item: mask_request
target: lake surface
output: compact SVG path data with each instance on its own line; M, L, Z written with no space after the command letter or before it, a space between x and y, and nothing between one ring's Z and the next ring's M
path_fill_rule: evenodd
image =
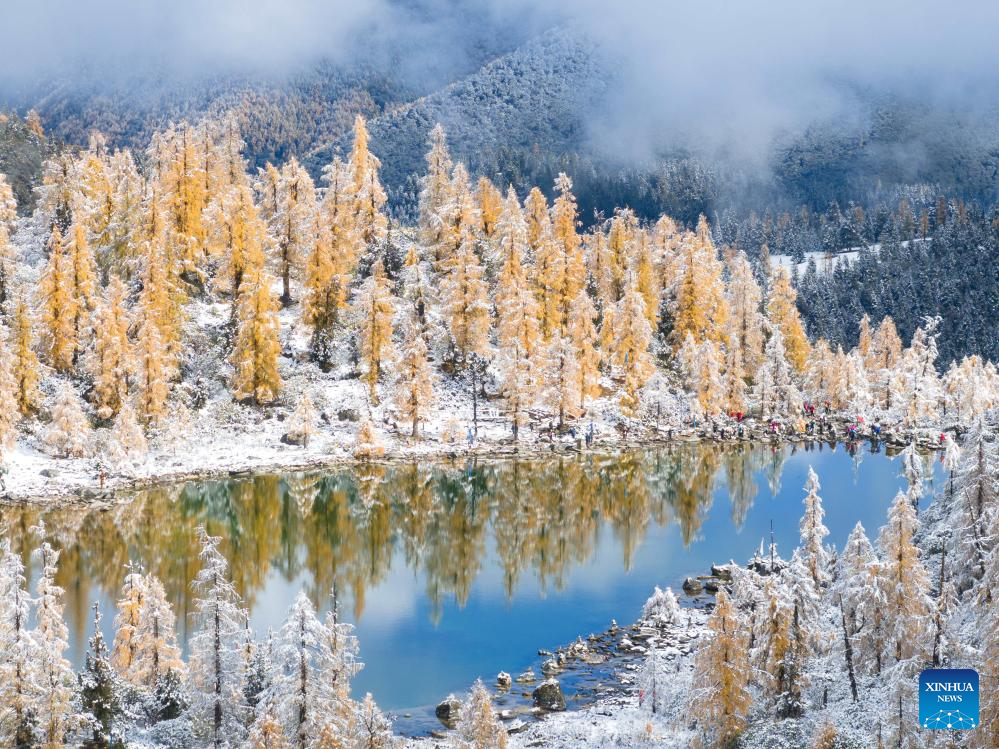
M100 602L110 639L115 600L130 559L161 577L175 606L182 641L192 600L190 584L198 569L195 529L201 525L219 536L259 637L278 627L297 592L304 588L324 610L335 582L343 615L356 623L365 669L356 677L354 693L372 692L381 706L397 717L408 711L421 715L448 693L466 690L477 676L490 683L501 669L515 674L538 661L537 648L552 649L610 624L634 622L654 585L678 587L686 576L706 573L712 562L746 561L773 527L779 550L787 554L796 544L808 465L819 473L831 543L841 547L858 519L874 539L897 489L904 487L900 461L862 445L852 456L842 447L815 444L797 447L680 445L618 455L589 455L526 461L481 461L364 467L327 472L188 483L138 492L127 502L108 510L0 508L0 518L20 549L28 546L29 528L43 517L49 537L62 549L58 582L66 588L73 661L80 664L90 632L91 603Z

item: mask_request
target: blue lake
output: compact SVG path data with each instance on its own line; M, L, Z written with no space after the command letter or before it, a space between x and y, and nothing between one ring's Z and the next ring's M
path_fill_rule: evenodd
M804 482L810 464L820 476L830 543L840 548L858 520L875 539L896 491L905 486L900 461L862 445L853 456L843 448L815 445L797 447L686 445L613 455L575 456L540 460L456 462L433 465L368 466L352 470L191 483L139 492L111 510L0 508L0 516L17 544L27 548L28 528L43 516L49 536L63 549L59 581L66 589L73 661L80 663L90 632L91 604L99 601L110 638L114 604L128 560L138 561L163 580L176 608L183 641L191 602L190 583L198 569L195 529L201 524L220 537L259 636L279 627L296 593L303 588L325 609L335 582L344 617L355 621L365 668L354 681L355 694L371 691L381 706L395 715L421 713L450 692L464 691L477 676L490 683L501 669L513 673L537 662L538 648L553 648L617 622L632 623L655 585L678 588L685 577L706 573L712 562L745 561L773 531L779 550L788 553L797 542Z

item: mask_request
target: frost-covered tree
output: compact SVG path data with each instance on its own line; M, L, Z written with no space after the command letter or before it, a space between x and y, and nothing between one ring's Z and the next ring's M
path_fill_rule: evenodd
M497 230L500 269L496 288L497 346L495 362L502 392L508 405L513 423L518 428L522 425L527 411L538 399L543 373L544 352L541 344L540 313L539 303L530 287L524 265L525 254L527 250L527 228L516 195L511 187L506 197Z
M652 338L652 328L647 317L645 300L637 287L634 274L630 274L622 297L613 316L616 333L613 339L613 363L622 374L621 410L625 415L632 416L637 412L639 392L654 372L655 366L649 348Z
M16 404L23 417L29 414L35 409L38 398L39 363L33 347L33 333L29 307L24 297L20 295L14 303L13 318L10 344L12 352L11 368L16 388Z
M728 305L730 312L728 320L728 347L742 361L745 372L755 373L762 361L764 345L764 321L761 311L762 293L754 275L753 270L744 252L740 251L732 256L728 263L729 281L727 288Z
M723 267L712 240L706 218L701 216L695 234L686 239L682 252L682 269L678 274L678 280L673 307L673 342L675 350L681 345L689 332L698 346L707 339L719 345L724 342L728 325L729 311L723 278Z
M87 451L91 430L89 422L84 412L82 402L70 383L62 383L52 410L52 419L45 436L45 441L60 457L82 457Z
M189 674L190 709L195 732L216 749L238 746L245 726L246 708L243 693L243 671L239 644L243 630L245 618L240 599L229 577L228 563L219 550L220 538L211 536L199 528L200 558L202 566L193 583L195 593L194 634L190 641Z
M0 409L0 460L8 447L13 443L16 427L20 417L19 409L10 406L17 402L17 386L12 366L13 358L10 342L6 328L0 322L0 403L6 404L4 408Z
M361 380L368 385L369 396L374 404L378 402L377 387L395 354L393 339L395 308L395 301L391 291L391 284L386 275L383 261L380 257L373 265L371 274L359 287L353 303L353 312L358 328L358 350L361 367Z
M434 387L435 377L428 358L427 345L423 336L413 331L408 334L396 368L395 391L395 405L401 417L411 424L411 436L418 437L419 427L430 415L435 400Z
M772 327L780 330L783 337L788 359L798 374L804 372L807 363L810 346L796 305L797 293L791 283L790 276L785 268L779 266L771 276L767 304L767 316Z
M91 734L91 738L87 746L96 749L108 749L120 732L114 729L125 713L122 697L123 686L120 679L111 664L107 647L103 638L101 618L97 604L94 604L94 634L90 641L90 647L85 657L83 671L79 678L80 706L83 712L83 725Z
M58 227L53 227L49 245L48 260L39 283L38 289L45 357L48 363L57 371L68 372L73 368L78 343L76 323L78 310L81 303L74 295L72 259Z
M985 424L979 420L966 436L959 465L952 480L953 492L951 522L957 531L950 536L954 550L953 557L957 570L963 570L975 579L980 579L985 573L987 556L990 544L989 533L990 516L994 515L999 507L999 461L995 443L991 441Z
M663 590L656 586L652 595L644 604L642 612L642 621L657 627L662 627L679 624L683 618L683 612L676 597L671 588Z
M925 658L931 630L932 602L929 597L929 580L913 538L918 524L915 509L907 496L899 491L889 512L887 525L882 528L878 543L883 562L880 572L880 586L885 596L885 615L889 646L896 661Z
M596 348L597 340L597 330L594 323L597 313L587 290L581 290L570 303L567 335L573 345L575 358L579 370L578 375L579 390L577 407L580 413L585 412L588 401L600 395L599 375L600 355Z
M270 289L271 281L268 275L260 270L249 274L242 283L239 306L239 328L232 356L235 375L233 386L234 396L239 400L248 400L256 405L272 403L279 395L282 385L278 362L281 351L279 337L280 325L277 315L278 306Z
M745 621L723 589L717 595L715 608L708 620L709 635L697 652L695 668L695 690L690 710L697 720L699 730L709 745L720 749L731 745L745 729L747 715L752 703L752 695L749 688L748 636Z
M311 437L315 434L318 415L310 394L306 391L302 393L290 420L289 433L302 441L303 446L307 447Z
M282 286L281 304L287 306L292 302L291 283L302 266L310 245L317 207L315 186L307 170L305 170L293 155L280 169L276 179L265 180L265 189L270 188L268 196L272 199L263 203L271 208L263 212L275 241L275 260Z
M369 134L364 116L356 115L354 125L354 138L349 160L353 191L353 211L354 223L363 242L370 245L384 239L387 231L387 218L382 211L387 199L378 174L381 164L380 160L369 151Z
M141 615L144 607L147 590L147 582L140 568L129 564L117 606L118 612L114 620L115 636L112 648L111 662L121 675L127 678L132 672L132 666L135 655L135 634L141 623Z
M169 672L182 676L186 670L177 641L175 627L175 617L161 582L155 576L147 575L143 582L144 593L138 615L138 623L130 640L132 655L127 677L131 683L145 687L155 692Z
M867 536L862 524L858 522L851 532L841 554L837 560L837 569L835 591L842 604L850 633L855 635L858 625L857 612L861 609L873 583L874 564L877 560L874 548Z
M824 539L830 534L823 522L825 514L818 491L820 487L818 477L810 466L805 487L806 495L803 501L805 510L800 522L800 549L809 573L817 590L830 582L830 555L824 545Z
M375 429L374 425L370 419L366 419L361 425L357 434L354 450L355 457L362 459L368 459L380 457L385 454L385 448L380 436Z
M50 747L62 746L69 732L76 727L77 717L74 710L77 688L77 680L65 653L69 647L68 632L63 613L64 590L56 584L57 569L59 554L48 542L43 542L32 555L40 570L36 587L35 614L36 623L34 638L38 648L36 665L37 693L32 706L42 746Z
M491 312L488 297L488 286L484 279L484 270L474 249L474 238L468 234L456 254L448 264L445 278L442 285L441 298L445 300L445 313L457 362L462 365L466 364L472 354L483 355L487 352Z
M38 716L35 704L40 678L39 668L40 655L35 634L30 628L32 604L27 588L24 566L21 557L11 549L10 539L5 538L0 541L0 641L5 645L0 650L0 736L5 746L22 747L32 746L34 739L34 729Z
M430 248L436 247L442 240L445 229L442 209L449 202L451 185L450 178L453 164L448 150L444 128L438 122L430 131L428 141L430 147L425 157L427 164L427 172L420 180L419 207L419 218L418 223L421 245Z
M267 704L258 714L252 725L244 749L291 749L291 745L285 735L283 727L277 717L273 706Z
M125 307L127 291L121 280L113 276L102 302L98 304L94 322L94 348L89 360L89 369L94 379L94 402L98 418L110 419L116 416L128 396L130 381L134 367L132 349L128 335L130 322Z
M785 351L783 334L779 328L774 328L765 349L763 364L757 375L754 390L754 394L762 417L780 419L796 414L801 407L802 399Z
M17 267L18 255L18 249L11 239L14 231L14 226L17 216L17 203L10 185L5 176L0 173L0 306L4 306L11 295L14 276Z
M114 464L118 466L135 465L141 463L148 453L148 445L144 434L139 424L137 416L131 403L126 403L120 410L115 420L110 436L109 455Z
M140 324L136 346L137 371L139 380L138 385L138 405L142 420L145 424L154 425L159 424L166 414L166 402L169 392L169 361L160 330L150 312L144 311L143 318Z
M355 745L359 749L391 749L395 744L395 738L392 733L390 721L383 714L375 702L371 693L366 693L365 697L356 710L357 714L354 721Z
M468 698L461 706L458 717L457 732L461 749L505 749L507 742L506 732L500 723L493 707L491 696L479 679L473 686Z

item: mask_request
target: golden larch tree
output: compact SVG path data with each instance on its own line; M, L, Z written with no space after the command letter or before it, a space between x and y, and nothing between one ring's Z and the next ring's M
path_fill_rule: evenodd
M354 222L362 242L368 245L383 240L387 231L387 219L382 210L388 199L380 182L378 172L382 163L368 149L369 137L366 121L363 116L357 114L354 125L354 140L349 162L352 176L353 210Z
M752 702L749 684L751 671L748 657L749 645L748 628L726 592L721 590L717 595L715 608L708 620L709 637L696 654L695 685L699 693L693 703L694 712L701 730L710 745L719 749L731 746L746 727L746 717Z
M579 369L578 379L579 387L577 407L580 413L585 412L588 399L596 397L600 394L599 376L600 354L596 349L597 331L595 324L597 313L589 294L583 288L570 303L567 334L573 345Z
M675 348L679 348L689 332L697 345L707 340L719 345L725 342L729 313L722 273L722 265L717 255L706 219L702 216L694 234L686 239L683 251L683 268L678 281L674 306L674 323L672 333Z
M541 353L539 314L539 305L529 285L524 263L527 246L527 226L514 190L510 187L507 194L498 227L500 269L496 291L497 333L497 355L496 364L500 381L500 388L506 400L515 427L519 430L530 407L537 399L541 375L540 367Z
M755 278L752 267L744 252L732 254L728 262L729 281L727 291L729 310L728 342L730 348L736 348L745 373L755 373L762 362L764 345L764 319L761 312L762 292Z
M783 337L788 360L799 374L804 372L807 364L810 347L796 304L797 294L791 282L790 275L784 267L777 267L771 276L769 294L767 305L767 316L771 324L780 328Z
M72 260L67 251L66 245L57 226L52 231L49 243L49 257L38 287L40 299L44 349L47 361L56 371L67 372L72 369L77 346L76 331L76 321L80 302L74 297L74 290Z
M458 254L450 263L442 290L442 297L445 301L445 312L457 361L461 365L466 364L469 354L485 355L489 345L490 309L488 298L488 285L484 279L484 270L475 251L473 238L468 234Z
M477 182L476 195L478 210L482 233L487 238L491 238L495 232L503 206L503 196L499 189L485 176L481 176Z
M430 147L425 157L427 164L427 173L420 179L419 210L418 224L420 244L428 248L437 248L441 242L446 228L442 212L444 207L450 201L452 161L448 150L445 131L438 122L430 132L428 142Z
M378 258L373 265L369 276L359 287L353 303L352 311L358 327L358 351L361 370L361 380L368 386L371 402L378 403L377 385L384 377L385 371L394 354L393 340L395 304L390 281L387 277L382 259Z
M13 314L11 348L13 357L12 370L16 388L16 403L21 414L26 416L33 411L38 401L39 362L33 347L34 344L30 309L26 299L22 296L15 302Z
M630 273L623 298L618 304L614 317L613 349L613 363L623 374L621 401L621 408L624 415L633 416L637 413L639 402L639 392L656 369L649 349L653 332L648 319L645 300L638 288L634 275Z
M412 321L396 370L395 395L395 405L401 417L411 425L411 436L418 437L420 424L429 417L435 400L434 387L434 374L428 358L427 344L423 336L418 333L418 322Z
M239 327L232 358L235 370L234 393L237 400L248 400L256 405L272 403L279 395L282 385L278 364L281 348L279 338L280 326L277 314L279 306L271 290L272 279L267 273L259 269L253 269L243 282L239 302Z
M133 369L133 359L128 334L130 323L125 307L127 292L123 283L118 277L113 277L105 293L105 298L99 305L95 316L94 335L94 348L89 361L89 368L94 380L93 400L99 418L107 420L115 417L128 396L129 384Z

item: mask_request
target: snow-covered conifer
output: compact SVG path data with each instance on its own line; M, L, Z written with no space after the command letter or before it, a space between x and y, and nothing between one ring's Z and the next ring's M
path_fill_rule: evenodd
M138 624L131 639L132 657L128 673L129 682L143 686L155 692L169 671L182 676L186 670L177 642L175 628L175 617L161 582L154 576L148 574L143 582L144 592L138 617Z
M300 396L296 408L291 417L289 429L290 433L301 441L303 446L307 447L311 437L315 434L318 415L314 404L307 390Z
M131 672L135 654L135 634L141 623L141 617L144 606L147 589L146 579L139 568L129 565L124 581L120 597L117 602L118 612L114 620L115 634L112 650L111 661L120 674L127 677Z
M474 684L467 700L460 706L457 731L463 747L471 749L505 749L507 742L506 732L500 723L492 704L491 696L480 679Z
M748 636L743 618L724 590L718 592L715 608L708 620L709 635L697 652L695 670L695 686L691 707L701 732L712 746L722 747L730 745L746 728L746 718L752 703L752 694L749 688Z
M243 673L239 644L243 630L245 618L240 599L229 577L228 563L218 548L221 539L210 536L203 529L199 529L200 557L202 564L193 584L196 595L194 620L195 632L190 641L189 678L190 709L196 733L216 749L237 745L243 733L246 713L242 679Z
M878 543L884 562L880 570L880 583L886 597L884 610L889 638L887 645L895 661L925 658L929 638L933 605L929 597L929 578L913 539L918 524L915 509L907 496L899 491L889 512L887 525L882 528Z
M428 418L435 401L434 386L435 377L428 358L427 346L424 337L414 330L411 330L403 347L397 367L395 386L395 405L401 417L411 424L411 436L418 437L420 424Z
M803 502L805 510L800 522L801 551L813 582L817 589L827 584L830 580L830 556L823 544L829 532L823 522L825 514L818 491L820 487L818 477L810 466L805 486L806 496Z
M652 595L644 604L642 614L642 620L656 627L662 627L679 624L682 619L683 613L678 601L671 588L663 590L656 586Z
M83 409L82 402L70 383L62 383L52 410L52 420L45 435L45 441L56 454L62 457L83 457L87 452L91 428Z
M36 590L35 610L36 624L34 638L38 648L37 663L37 695L33 704L37 729L43 746L62 746L69 732L74 729L77 717L74 709L77 681L70 663L65 657L69 636L63 613L64 605L64 590L55 583L59 554L48 542L43 542L32 555L40 569Z
M35 702L41 677L39 672L40 656L35 634L30 628L31 599L26 586L25 571L21 557L12 550L9 539L4 538L0 543L0 642L5 644L0 650L0 738L6 746L29 746L34 738Z
M92 735L91 747L109 747L121 732L115 730L117 722L123 717L124 709L122 702L122 684L120 678L111 665L108 650L103 637L100 612L96 603L94 609L94 634L90 641L90 647L85 657L83 672L80 676L80 705L83 711L83 724Z
M148 452L148 445L131 403L127 402L121 408L116 417L110 436L109 455L116 466L137 465L143 461Z
M797 413L801 406L802 399L785 352L783 334L779 328L774 328L765 349L762 367L757 374L754 390L754 394L761 414L764 418L780 419Z

